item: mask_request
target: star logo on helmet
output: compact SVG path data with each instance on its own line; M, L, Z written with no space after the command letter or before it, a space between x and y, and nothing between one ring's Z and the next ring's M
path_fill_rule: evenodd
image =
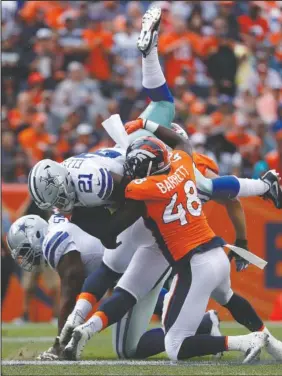
M46 184L45 190L50 186L58 187L56 186L58 185L56 180L58 175L54 176L51 175L47 169L47 176L46 178L41 176L40 178L40 182L44 181Z
M22 231L26 236L26 229L30 228L33 226L28 226L24 223L23 223L18 226L18 230L19 232Z

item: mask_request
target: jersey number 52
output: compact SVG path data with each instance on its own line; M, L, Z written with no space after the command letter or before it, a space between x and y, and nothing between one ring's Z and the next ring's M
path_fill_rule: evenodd
M188 180L184 186L184 190L187 198L186 209L181 203L176 206L177 199L178 197L178 193L175 193L172 197L170 203L166 207L163 214L163 219L164 223L170 223L179 220L182 226L188 223L187 216L187 212L193 216L201 216L202 205L201 201L197 195L196 186L192 180Z

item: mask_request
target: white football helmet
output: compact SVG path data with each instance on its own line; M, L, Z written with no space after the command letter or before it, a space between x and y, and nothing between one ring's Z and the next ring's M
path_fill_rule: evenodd
M186 132L179 124L175 123L171 123L172 129L174 131L178 134L185 138L185 139L189 139L189 138Z
M43 259L42 256L42 244L45 236L48 230L48 223L40 217L36 215L28 215L20 218L13 223L9 230L7 237L7 244L11 251L11 255L16 262L25 270L30 271L36 266L40 265Z
M69 214L73 208L75 201L75 189L69 172L66 167L56 162L49 159L45 159L37 163L32 169L29 174L28 181L28 185L29 191L34 201L39 208L43 210L48 210L54 207Z

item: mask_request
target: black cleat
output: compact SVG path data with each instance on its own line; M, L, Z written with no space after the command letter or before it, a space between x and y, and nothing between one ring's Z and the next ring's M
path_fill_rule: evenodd
M261 178L261 180L269 185L269 189L263 196L264 199L267 199L272 201L277 209L282 209L282 190L279 183L280 179L279 174L275 171L277 170L270 170L264 174Z

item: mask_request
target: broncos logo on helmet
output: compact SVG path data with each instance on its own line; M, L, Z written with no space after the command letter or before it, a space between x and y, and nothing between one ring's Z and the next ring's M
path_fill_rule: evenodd
M155 138L151 137L142 137L134 141L128 148L126 154L126 161L124 166L125 174L132 179L138 178L142 178L146 177L150 175L154 175L163 173L168 170L170 165L169 154L165 144L161 141Z

